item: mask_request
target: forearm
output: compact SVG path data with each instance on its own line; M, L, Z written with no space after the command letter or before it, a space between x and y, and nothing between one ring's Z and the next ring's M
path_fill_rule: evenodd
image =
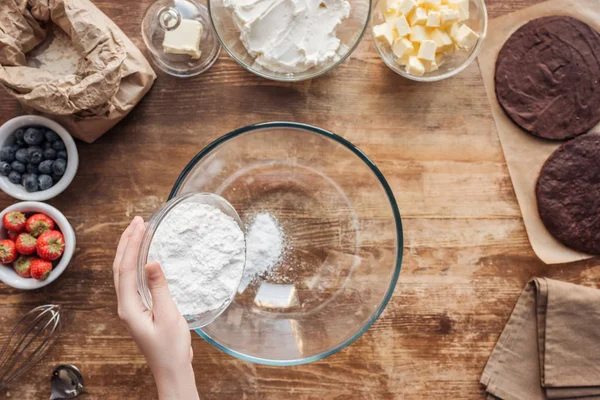
M189 367L171 373L163 371L159 371L153 372L155 378L159 396L159 400L199 400L199 397L195 381L195 378L193 370L190 363Z

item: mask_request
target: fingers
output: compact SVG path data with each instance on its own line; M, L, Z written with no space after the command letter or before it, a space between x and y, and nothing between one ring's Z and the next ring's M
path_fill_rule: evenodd
M152 310L156 320L168 320L180 314L170 294L167 280L159 264L157 263L151 263L146 266L146 270L148 281L148 285L152 298L153 305Z
M145 231L145 227L141 218L135 217L133 224L134 226L122 256L121 261L118 266L118 286L119 312L122 317L134 313L143 312L145 308L142 303L137 291L137 280L136 273L137 257L139 252L139 248Z
M120 239L116 252L115 258L113 264L113 271L114 285L118 296L118 277L119 267L121 263L123 256L125 250L130 237L137 223L139 223L138 217L135 217L123 233Z

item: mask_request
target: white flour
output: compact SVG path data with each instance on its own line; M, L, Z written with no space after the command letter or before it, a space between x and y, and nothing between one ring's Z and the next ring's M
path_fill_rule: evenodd
M159 262L168 280L170 292L180 312L184 315L193 315L219 308L238 287L243 272L245 260L245 245L243 232L234 220L213 206L190 203L184 203L173 208L162 221L154 235L147 260Z
M78 65L83 57L77 50L71 41L70 37L59 28L56 27L50 30L48 37L45 42L27 54L28 59L27 62L28 66L44 70L56 75L64 76L65 75L76 74L78 70Z
M271 270L280 262L284 251L284 237L283 232L277 220L268 213L264 212L256 215L247 232L246 243L246 267L244 273L245 280L250 280L255 277Z

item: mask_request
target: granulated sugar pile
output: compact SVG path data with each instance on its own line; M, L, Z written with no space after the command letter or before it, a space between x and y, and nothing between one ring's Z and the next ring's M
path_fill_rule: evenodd
M256 215L249 226L246 237L246 264L244 274L244 280L248 281L262 274L271 272L281 261L285 250L285 239L283 231L277 220L271 214L263 212Z

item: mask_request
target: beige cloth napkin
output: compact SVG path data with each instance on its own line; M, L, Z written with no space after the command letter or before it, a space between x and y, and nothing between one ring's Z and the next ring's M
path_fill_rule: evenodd
M505 400L555 400L572 399L585 400L600 399L600 290L543 278L537 278L528 283L521 295L489 359L480 382L487 387L488 400L500 399Z

